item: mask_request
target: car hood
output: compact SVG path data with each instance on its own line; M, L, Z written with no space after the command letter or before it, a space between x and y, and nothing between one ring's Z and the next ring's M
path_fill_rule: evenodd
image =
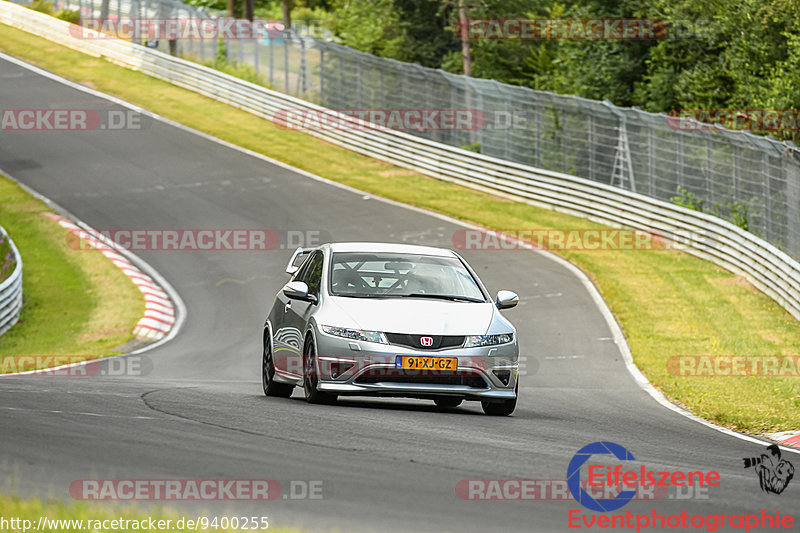
M438 300L409 298L375 299L339 297L330 297L330 314L326 313L327 325L356 328L366 330L410 334L449 335L481 335L487 332L494 318L494 305L490 302L481 303L473 302L457 302Z

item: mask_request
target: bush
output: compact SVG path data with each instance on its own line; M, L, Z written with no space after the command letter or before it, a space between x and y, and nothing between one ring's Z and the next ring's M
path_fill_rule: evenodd
M75 9L62 9L55 14L55 18L69 22L73 24L80 24L80 14L79 10Z
M688 191L684 188L678 186L677 189L678 196L672 197L670 198L671 202L677 205L700 212L704 212L703 201L697 198L693 193Z
M52 2L45 0L35 0L27 7L33 10L39 12L52 16L54 15L55 11L54 7Z
M237 62L211 61L207 61L203 65L210 67L227 74L258 85L270 88L269 84L265 81L263 75L257 72L255 68L249 64L240 64Z
M226 57L227 55L227 43L223 40L219 40L214 60L203 63L204 65L249 82L269 88L269 84L265 82L264 78L254 67L247 63L241 64L235 61L228 61Z
M481 153L481 143L479 142L474 142L476 143L462 145L461 148L462 149L470 151L477 153Z
M727 219L738 227L749 232L748 213L747 205L737 201L727 202L728 217L724 215L719 205L715 204L713 210L707 210L704 206L704 202L692 193L683 188L678 186L677 191L678 195L670 198L671 202L680 206L697 211L712 214L720 218Z

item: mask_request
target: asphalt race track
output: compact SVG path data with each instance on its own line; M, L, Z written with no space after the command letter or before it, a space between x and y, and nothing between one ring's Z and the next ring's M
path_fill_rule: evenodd
M291 251L278 249L266 252L222 251L150 251L137 253L171 283L187 305L187 322L174 340L146 353L154 365L144 377L10 378L0 379L0 475L4 484L26 495L71 499L68 489L73 480L101 478L165 479L252 478L323 481L323 499L171 504L179 509L211 515L238 513L270 517L270 526L297 525L320 531L566 531L569 509L585 509L574 501L470 502L457 499L454 486L463 479L565 479L568 462L580 447L602 439L621 444L653 470L717 470L722 484L709 490L707 499L632 502L621 511L720 514L798 509L798 480L779 496L761 493L755 473L742 467L742 458L761 455L764 447L715 431L660 406L632 380L603 316L578 278L562 265L534 252L464 252L491 292L506 288L520 293L521 305L504 313L515 324L530 373L522 377L518 408L511 418L486 417L473 402L449 412L436 412L431 401L346 399L333 406L306 405L299 388L290 400L264 397L259 379L261 326L275 294L288 278L282 273ZM259 228L326 231L336 241L390 241L450 247L456 224L308 178L156 120L142 131L47 133L0 132L0 168L98 229ZM0 108L109 108L107 102L0 59Z

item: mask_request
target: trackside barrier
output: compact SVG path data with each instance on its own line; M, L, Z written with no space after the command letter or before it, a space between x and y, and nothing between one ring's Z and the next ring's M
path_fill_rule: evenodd
M0 241L8 243L8 247L0 247L1 250L6 250L5 254L0 255L0 267L13 269L10 275L0 282L0 335L6 332L18 321L22 305L23 295L22 274L23 266L21 256L13 242L4 229L0 226Z
M286 110L308 110L324 115L330 114L332 122L352 120L353 128L314 129L310 134L358 153L422 173L428 176L611 225L629 227L661 234L667 239L683 244L689 253L712 262L734 273L744 275L757 288L774 299L796 318L800 320L800 263L764 240L721 219L618 188L577 177L527 166L441 144L398 131L364 127L356 121L305 101L255 85L203 66L121 40L105 39L77 39L70 31L68 23L5 1L0 0L0 21L71 48L147 74L223 102L269 120L279 111L289 126L302 120ZM85 35L91 31L84 28L78 34Z

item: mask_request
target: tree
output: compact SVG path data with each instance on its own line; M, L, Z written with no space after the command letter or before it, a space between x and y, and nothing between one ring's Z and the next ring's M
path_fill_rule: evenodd
M281 0L282 14L282 21L285 29L290 29L292 24L291 17L291 12L294 7L294 0Z
M334 0L333 5L336 16L334 23L334 31L341 39L343 44L350 46L358 50L401 60L406 60L408 56L404 45L407 35L407 23L403 21L392 0Z

